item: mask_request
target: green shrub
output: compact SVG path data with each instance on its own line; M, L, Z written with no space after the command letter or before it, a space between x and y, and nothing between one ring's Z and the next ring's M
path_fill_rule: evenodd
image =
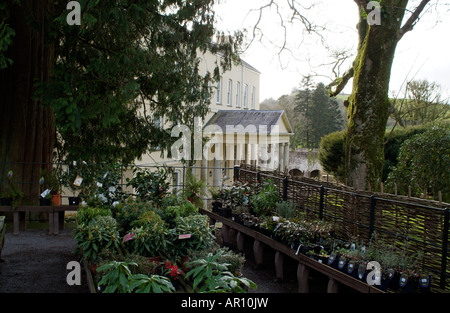
M275 209L277 204L280 200L279 189L274 185L270 179L263 182L261 190L254 194L250 199L250 203L252 206L255 214L258 215L263 216L271 214Z
M131 227L135 228L142 227L153 227L155 224L164 223L164 222L158 214L154 211L148 210L150 211L144 211L137 220L131 222Z
M408 186L411 186L413 192L416 196L421 194L424 190L436 197L440 190L444 201L450 201L450 163L450 127L437 127L437 126L425 132L414 136L403 143L398 156L398 163L388 177L386 187L388 191L392 191L394 183L397 183L398 192L404 194L408 193Z
M108 293L128 293L132 292L141 293L151 293L174 292L175 289L168 278L157 275L132 274L130 268L138 265L135 263L112 261L109 263L105 264L98 268L98 271L103 275L99 282L99 286L104 286L103 292Z
M276 204L276 213L280 216L284 218L289 219L294 218L297 214L297 209L296 204L292 202L282 201Z
M133 234L133 239L125 242L125 246L130 253L137 254L143 256L150 257L154 257L158 256L163 252L167 250L167 245L168 243L166 239L167 231L168 231L166 225L162 222L160 223L155 223L152 225L148 225L141 227L132 229L130 234Z
M100 259L101 252L106 249L113 251L120 254L121 253L120 242L120 235L116 225L117 225L112 217L104 216L98 216L88 224L80 224L74 231L74 238L78 246L77 250L81 250L83 256L88 262L97 263Z
M168 194L169 187L169 183L167 181L167 171L163 168L153 171L146 169L135 168L133 171L134 176L131 180L127 177L127 186L132 186L138 198L142 201L151 201L155 206L160 206L164 197Z
M235 252L226 247L220 247L217 243L213 243L209 248L204 249L195 251L191 250L187 253L190 261L191 259L190 266L186 266L188 271L192 269L195 262L191 261L199 259L204 259L211 253L214 255L218 254L219 256L217 260L218 262L228 264L227 267L230 272L235 273L242 273L242 269L245 263L245 257L243 254Z
M135 221L139 219L144 213L149 211L153 211L154 209L151 203L147 202L135 201L129 201L119 209L115 211L115 217L122 229L126 232L132 228L131 224Z
M199 250L204 249L213 244L215 237L212 229L209 225L208 217L205 215L196 214L198 215L190 215L185 217L181 217L177 219L176 227L171 235L172 236L171 241L173 245L170 252L167 253L174 256L185 256L189 250ZM190 237L182 240L179 235L190 235Z
M338 131L322 137L318 156L320 164L324 171L338 178L343 182L345 175L345 155L346 131ZM383 171L383 181L385 181L393 167L397 164L397 160L400 148L403 142L417 134L425 132L430 127L425 125L421 125L417 126L412 126L404 128L397 128L393 131L387 131L385 135L385 144L384 149L385 159Z
M337 132L331 133L321 138L319 153L318 158L319 162L322 167L324 171L342 180L345 175L345 151L346 131L341 131Z
M196 207L190 202L186 200L182 200L176 205L165 206L155 209L155 210L168 225L172 228L176 226L176 222L178 218L193 215L198 213L198 208Z
M116 220L111 216L105 216L99 215L95 217L91 222L103 229L112 229L117 230L118 224Z
M85 224L89 224L95 217L100 216L112 216L112 214L111 210L103 208L94 207L86 206L84 207L82 206L78 209L77 214L77 223L78 225Z

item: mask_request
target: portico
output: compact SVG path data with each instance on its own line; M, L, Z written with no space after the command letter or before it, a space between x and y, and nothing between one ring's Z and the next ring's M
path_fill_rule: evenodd
M209 139L203 154L201 178L208 182L208 185L219 186L225 181L232 179L232 168L236 165L243 163L257 165L263 170L285 172L289 162L289 139L293 134L290 124L284 111L259 111L225 110L216 113L203 128L203 136Z

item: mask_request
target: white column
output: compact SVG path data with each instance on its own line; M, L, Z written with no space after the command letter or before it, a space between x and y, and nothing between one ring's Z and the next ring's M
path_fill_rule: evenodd
M204 195L205 193L203 200L203 208L206 209L208 208L207 192L208 178L208 171L207 167L208 163L207 159L203 156L201 163L201 179L205 182L204 189Z
M285 171L288 170L289 164L289 150L290 152L289 146L289 142L287 142L286 144L285 142L284 151L284 156L285 160L284 161L285 167Z
M279 152L278 150L279 167L279 171L282 172L284 171L284 143L279 143L278 146Z

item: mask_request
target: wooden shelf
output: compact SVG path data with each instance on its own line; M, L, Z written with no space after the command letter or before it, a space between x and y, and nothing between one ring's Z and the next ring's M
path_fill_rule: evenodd
M300 253L296 254L296 251L285 245L257 231L207 210L200 209L200 212L210 217L211 223L220 222L225 226L222 229L225 243L228 243L228 232L230 228L237 231L237 241L238 249L243 239L242 234L252 237L254 241L255 262L259 263L263 261L259 259L258 255L262 255L262 250L264 245L269 247L276 251L275 260L276 271L282 273L283 256L289 257L299 262L297 273L299 288L299 292L308 292L308 276L311 269L326 275L329 279L328 288L328 292L337 292L338 285L336 281L362 293L384 293L382 291L327 265L321 263Z

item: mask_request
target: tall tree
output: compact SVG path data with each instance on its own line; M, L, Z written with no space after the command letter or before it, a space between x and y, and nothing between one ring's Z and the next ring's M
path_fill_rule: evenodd
M311 116L313 112L312 110L313 102L312 96L313 92L313 84L311 76L305 76L302 80L300 88L294 100L295 104L295 112L302 115L304 118L303 133L302 135L303 139L303 146L310 148L312 147L311 142L311 137L312 127L311 123L312 121Z
M319 83L313 92L312 97L312 104L310 118L309 116L311 127L311 147L318 148L322 137L328 134L342 129L343 121L341 114L339 110L339 105L336 99L329 97L327 89L323 83Z
M4 49L0 50L1 59L4 61L0 70L0 180L4 187L8 171L12 171L11 181L28 196L39 194L38 184L32 184L38 182L42 169L48 167L52 159L52 155L55 139L55 129L54 116L51 108L43 107L41 101L34 97L34 81L48 81L51 74L51 67L54 62L54 45L48 41L50 30L50 21L48 17L54 10L54 1L48 0L36 1L28 0L10 1L0 4L0 15L2 19L3 30L2 35L6 33L12 36L0 36L0 44ZM43 166L35 166L36 162Z
M296 113L299 113L302 120L299 126L296 122L294 125L298 142L302 146L308 148L318 148L322 137L327 134L340 130L341 130L343 123L342 117L339 109L339 105L335 99L329 97L328 92L323 83L318 83L314 89L309 89L313 86L309 79L307 84L303 83L306 88L302 90L298 90L294 101Z
M384 136L386 124L390 113L390 102L388 96L391 71L397 45L406 33L412 30L430 0L423 0L412 10L408 10L408 0L401 0L379 1L377 6L367 0L355 0L359 10L359 21L358 28L359 42L356 57L351 68L347 71L345 75L334 82L330 87L336 86L335 90L331 91L329 95L334 96L341 92L349 80L353 77L353 88L347 103L348 123L346 149L346 172L349 184L359 189L367 188L369 184L373 187L378 186L381 180L384 161ZM412 12L405 22L404 20L406 11ZM375 16L379 21L367 20Z
M394 100L394 111L391 116L401 127L405 127L408 125L417 125L444 120L450 118L450 104L448 103L448 99L443 99L440 86L438 83L425 80L415 80L408 83L406 88L407 94L407 98Z
M421 15L431 0L382 0L378 1L362 0L354 0L358 8L359 22L357 27L359 40L356 56L349 70L335 80L329 86L331 97L338 95L353 77L353 84L352 92L347 102L347 113L346 172L348 183L359 189L376 186L381 180L384 157L383 149L384 143L383 137L390 110L388 95L391 70L397 45L404 35L412 30L419 20ZM253 30L254 37L263 37L259 27L262 20L263 11L275 8L284 32L282 39L280 51L287 49L287 22L299 21L305 32L318 34L322 42L327 41L320 34L323 28L316 24L308 17L309 9L314 6L314 2L309 2L309 6L303 1L286 1L288 6L291 10L291 16L287 19L281 10L283 1L279 0L266 0L259 8L259 17Z
M34 182L40 180L33 170L18 162L51 163L56 137L65 158L97 162L129 162L143 154L154 144L166 149L171 143L170 129L160 128L157 122L162 116L164 123L192 125L194 117L206 116L211 91L210 82L218 78L219 67L230 68L237 41L225 40L213 44L215 16L212 8L213 0L178 1L174 0L100 1L81 0L81 25L68 25L66 1L9 0L8 6L0 5L2 25L7 25L9 37L0 37L0 65L9 66L0 71L1 115L2 119L0 161L2 177L10 169L6 162L15 162L15 181ZM199 54L208 50L221 53L221 60L214 71L205 75L199 75ZM36 193L32 183L25 194Z

